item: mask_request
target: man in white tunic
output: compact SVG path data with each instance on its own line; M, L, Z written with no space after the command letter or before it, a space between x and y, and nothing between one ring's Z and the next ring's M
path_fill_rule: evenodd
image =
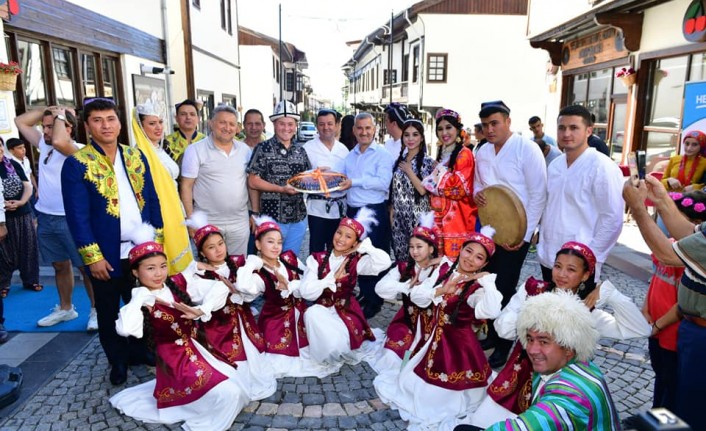
M502 306L507 305L516 290L523 264L529 248L531 238L539 222L546 200L546 166L543 155L537 144L525 137L511 131L510 110L503 101L483 102L479 115L485 136L490 144L480 148L476 154L476 168L474 182L474 198L479 208L487 204L483 190L491 185L502 185L512 189L524 206L527 219L527 227L523 240L516 244L500 244L487 267L488 272L497 274L496 286L503 295ZM484 348L496 347L488 361L493 368L503 366L513 342L498 337L491 323L489 326L488 341L484 344Z
M312 194L308 196L306 202L308 217L308 225L310 234L309 241L309 252L313 253L330 249L334 233L337 229L341 218L345 217L345 200L346 192L331 192L330 195ZM334 172L344 172L344 160L350 151L335 138L340 125L341 115L336 111L328 109L322 109L317 113L316 122L318 136L304 145L305 150L310 161L312 168L328 169Z
M537 247L544 280L551 281L551 274L555 256L561 245L569 241L579 241L589 246L596 256L595 278L598 282L601 268L621 232L623 219L624 201L622 197L623 177L619 167L610 159L588 145L588 138L592 133L590 112L583 106L575 105L561 109L558 119L558 139L564 149L564 154L556 158L548 168L547 179L547 202L541 221L539 242Z

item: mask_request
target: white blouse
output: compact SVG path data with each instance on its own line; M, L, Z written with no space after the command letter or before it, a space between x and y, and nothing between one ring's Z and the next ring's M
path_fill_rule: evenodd
M266 287L264 282L260 276L254 272L263 268L264 264L263 260L257 255L248 255L245 264L237 270L237 276L236 289L247 297L251 298L255 298L264 293ZM299 299L302 296L299 292L301 280L289 280L287 269L280 261L279 264L274 270L288 280L288 289L280 291L282 298L287 298L292 294ZM304 264L297 258L297 264L299 269L304 270ZM269 267L264 269L274 274L274 273Z

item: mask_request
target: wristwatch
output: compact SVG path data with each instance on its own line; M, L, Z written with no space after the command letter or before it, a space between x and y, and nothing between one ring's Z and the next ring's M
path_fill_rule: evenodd
M67 120L65 116L61 114L59 114L54 117L54 121L59 120L63 121L66 125L67 121Z

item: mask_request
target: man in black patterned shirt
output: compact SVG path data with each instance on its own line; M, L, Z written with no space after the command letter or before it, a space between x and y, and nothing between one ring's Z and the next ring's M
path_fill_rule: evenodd
M248 168L248 186L261 192L260 197L259 212L275 219L281 227L281 231L284 239L283 250L293 250L298 256L306 232L307 224L307 213L303 195L286 183L291 177L304 171L311 169L311 164L303 147L294 145L294 137L296 133L299 116L295 111L293 104L287 101L282 101L276 106L274 114L269 119L274 123L275 134L272 138L261 143L252 158Z

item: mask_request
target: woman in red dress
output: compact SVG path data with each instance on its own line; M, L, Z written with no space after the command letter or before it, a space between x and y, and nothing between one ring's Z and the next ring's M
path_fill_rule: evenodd
M442 109L436 115L436 133L441 145L437 157L439 164L431 176L435 185L431 187L431 207L435 212L435 222L440 238L440 250L443 255L453 259L458 256L462 246L476 229L477 207L473 199L473 188L475 160L472 151L463 145L463 137L464 131L460 116L457 112L447 109Z

